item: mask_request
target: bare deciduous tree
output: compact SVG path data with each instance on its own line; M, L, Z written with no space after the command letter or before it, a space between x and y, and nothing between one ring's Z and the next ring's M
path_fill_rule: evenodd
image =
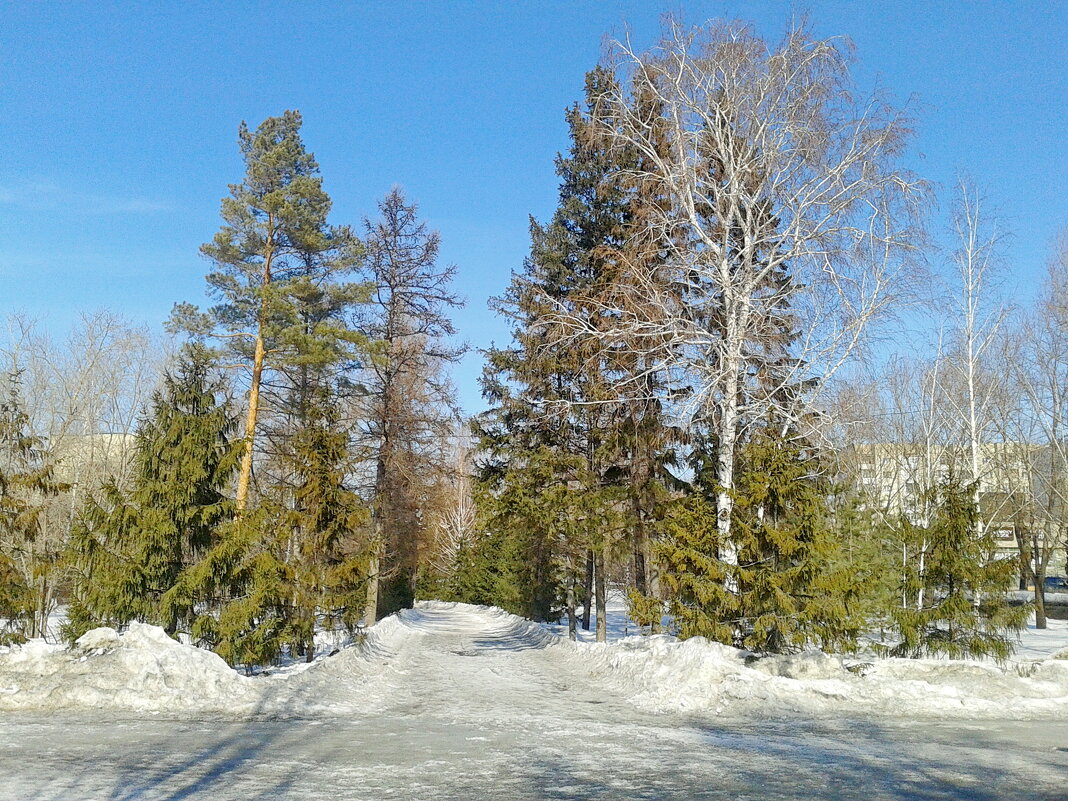
M408 202L397 187L379 205L380 219L365 220L368 276L373 285L373 317L364 328L382 347L369 364L365 374L369 393L364 414L375 457L373 499L373 552L365 618L368 623L410 605L414 600L421 542L424 537L428 487L432 486L431 465L440 464L443 451L441 444L455 416L453 390L446 373L447 366L465 352L448 341L456 333L449 316L452 309L463 305L463 301L450 290L456 267L438 265L439 235L419 220L416 205Z
M604 343L647 343L647 369L673 373L692 388L687 413L710 421L716 439L719 533L729 543L736 451L748 425L773 413L808 428L814 393L863 347L874 328L909 290L921 232L917 212L928 196L926 184L897 164L911 133L911 118L879 94L864 98L849 82L849 45L842 40L817 40L803 24L790 30L778 45L770 45L740 23L716 23L689 31L674 23L658 46L641 54L624 41L615 45L612 58L617 71L635 79L618 83L654 97L664 116L652 121L622 88L602 98L605 138L642 156L629 181L660 181L667 201L643 219L644 235L655 237L668 258L655 280L644 281L640 269L628 272L630 285L617 286L605 302L616 324L593 328L561 311L558 322L574 338L595 338Z
M87 496L111 478L122 484L130 464L137 421L168 359L171 342L152 335L145 326L138 326L107 310L83 314L63 341L54 341L35 320L17 315L8 318L3 345L4 369L19 372L21 392L34 435L39 437L56 463L56 478L68 488L47 501L38 539L22 552L18 565L36 592L34 634L45 634L48 615L55 609L65 573L60 555L69 539L72 525Z
M455 572L462 551L472 546L476 531L476 511L473 493L473 470L471 437L465 424L458 421L450 445L453 457L451 463L442 465L443 469L437 481L436 503L434 511L435 525L427 562L432 572L438 576L449 577Z
M1013 443L1017 470L1023 471L1023 489L1016 501L1016 536L1024 575L1033 586L1037 628L1046 628L1044 580L1055 555L1064 555L1068 537L1068 232L1064 232L1055 244L1042 290L1035 307L1003 339L1004 347L1000 354L1005 381L1011 388L1002 391L997 397L996 412L998 433L1003 440Z
M952 258L956 288L951 306L955 324L953 349L946 361L948 375L943 392L950 414L948 420L967 449L967 476L973 487L974 503L979 506L980 482L987 477L984 445L990 441L993 423L993 408L1003 373L992 365L992 351L1009 309L998 295L997 286L1000 271L999 244L1003 237L996 217L987 210L985 201L977 188L967 179L961 178L958 183L952 223L957 242ZM982 516L977 516L977 525L982 526Z

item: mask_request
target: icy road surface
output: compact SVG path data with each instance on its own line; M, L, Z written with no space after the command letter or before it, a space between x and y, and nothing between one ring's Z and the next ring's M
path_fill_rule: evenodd
M159 799L302 799L706 799L1043 799L1068 799L1068 722L842 722L777 722L643 713L572 661L562 660L545 639L473 608L431 607L408 616L409 635L399 638L372 685L359 685L376 700L363 715L245 722L210 720L114 719L114 714L0 714L0 799L152 800Z

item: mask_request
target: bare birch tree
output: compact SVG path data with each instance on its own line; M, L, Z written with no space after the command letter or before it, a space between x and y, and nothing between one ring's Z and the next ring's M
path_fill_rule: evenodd
M999 332L1009 310L997 294L1000 269L999 245L1004 235L977 187L964 177L958 181L952 219L957 245L951 257L956 285L952 305L955 328L954 350L947 362L947 372L944 393L967 457L966 475L973 488L974 505L979 506L980 484L987 475L984 446L990 441L993 424L993 409L999 389L999 377L1004 373L992 367L991 360ZM984 526L982 515L977 515L978 526Z
M1064 555L1068 537L1068 231L1056 241L1048 266L1048 273L1035 307L1024 318L1018 328L1005 337L1006 346L999 354L1004 376L1012 391L1001 391L997 407L998 435L1014 446L1007 455L1014 463L1005 467L1023 471L1023 490L1016 506L1016 539L1025 578L1033 585L1037 628L1046 628L1044 580L1055 555Z
M559 323L575 338L594 338L604 343L645 343L648 369L673 373L693 388L686 413L709 420L715 434L718 530L722 542L729 543L736 454L747 426L772 411L793 423L812 423L806 412L817 390L863 347L872 331L908 290L920 234L917 213L929 194L924 183L897 164L913 128L909 116L879 94L864 96L850 83L848 42L814 39L805 24L793 28L773 46L739 23L714 23L690 31L674 23L658 46L639 53L627 42L616 42L611 58L618 73L634 77L616 84L654 98L663 116L651 121L622 87L602 97L604 137L641 155L640 164L626 179L659 181L667 200L642 222L664 250L668 261L655 280L643 281L638 269L603 302L612 307L614 325L589 326L561 311Z
M462 552L472 547L474 539L477 535L473 480L474 467L472 438L464 421L457 420L449 443L452 459L442 465L437 478L433 518L434 524L427 562L432 573L444 579L452 576L455 572Z
M151 334L144 326L134 325L113 312L103 310L82 314L65 338L54 340L32 319L16 315L8 318L1 348L5 370L18 373L21 393L33 436L39 438L50 459L56 462L56 477L65 489L46 499L37 538L20 550L16 565L33 588L35 609L32 627L35 635L45 635L48 616L54 611L64 581L65 565L60 557L70 537L71 528L87 497L110 479L122 485L131 461L136 424L169 356L169 342Z

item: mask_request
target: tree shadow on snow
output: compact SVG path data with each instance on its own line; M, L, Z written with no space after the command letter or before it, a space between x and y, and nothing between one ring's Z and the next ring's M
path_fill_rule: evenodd
M108 798L114 801L176 801L230 797L253 801L283 798L294 784L297 765L287 760L267 762L268 751L284 744L284 739L300 737L305 721L204 719L189 721L172 721L149 719L115 723L117 729L129 725L143 736L139 747L131 749L124 743L122 761L87 764L78 772L51 782L43 798L68 799ZM105 770L115 778L105 779L99 774ZM166 732L163 736L154 736L159 726ZM275 752L275 756L284 755L284 748ZM241 787L237 796L233 794L239 782ZM100 794L106 785L110 787L104 796Z
M220 723L221 733L192 753L176 761L167 758L168 749L164 743L149 753L161 752L161 759L155 765L147 764L143 757L130 761L121 768L110 797L114 801L175 801L183 799L210 799L219 795L218 790L224 787L232 787L236 779L262 764L264 753L287 733L288 727L280 722L256 722L234 723ZM247 800L277 798L291 788L294 777L288 773L278 774L283 766L275 764L270 773L264 774L251 794L241 796ZM203 722L193 725L204 726Z
M756 721L719 724L691 720L677 731L689 730L700 739L700 747L691 741L674 755L668 742L657 736L649 737L647 756L640 761L614 758L610 750L597 754L585 753L581 743L567 753L533 760L527 774L531 798L570 801L593 799L628 799L658 801L699 799L828 801L1068 801L1068 788L1062 779L1063 761L1050 747L1048 756L1032 752L1033 760L1014 763L1008 754L1020 755L1022 746L967 722L957 726L917 722L891 728L872 723L800 723ZM636 731L634 744L646 736Z

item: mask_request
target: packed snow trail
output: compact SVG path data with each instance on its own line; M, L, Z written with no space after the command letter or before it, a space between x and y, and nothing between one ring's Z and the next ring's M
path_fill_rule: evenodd
M769 720L645 714L580 657L586 652L513 617L474 607L429 605L388 623L370 660L353 649L275 685L260 698L261 712L292 712L296 701L321 695L306 718L231 720L116 719L116 714L0 715L0 799L154 800L161 799L517 799L968 799L972 801L1003 799L1068 800L1068 722L986 722L956 723Z

